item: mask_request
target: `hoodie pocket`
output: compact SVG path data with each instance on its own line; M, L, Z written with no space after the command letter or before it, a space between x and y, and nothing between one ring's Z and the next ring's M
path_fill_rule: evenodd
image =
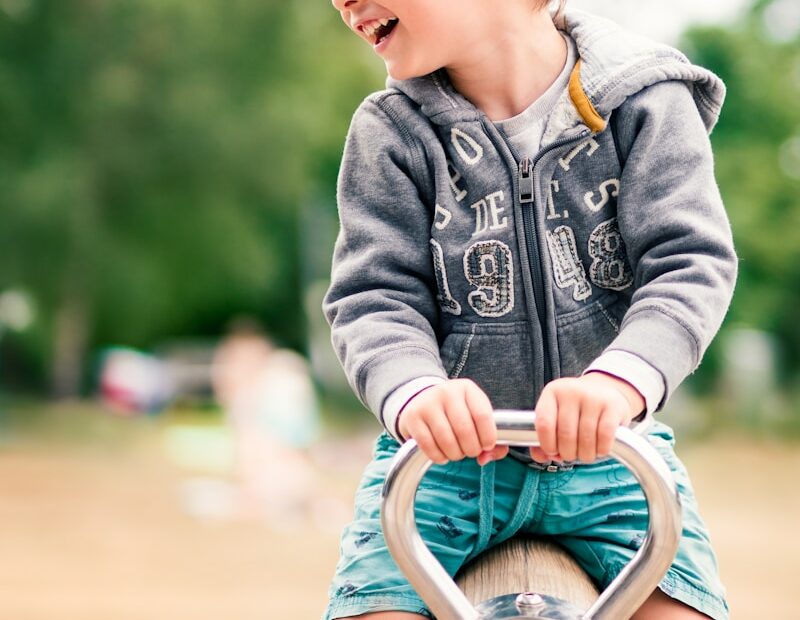
M560 372L562 377L579 376L592 361L597 358L618 334L626 308L623 302L615 295L606 295L582 309L557 317L557 337L559 350Z
M517 322L482 324L463 322L456 323L439 348L442 361L449 378L470 378L486 392L495 408L518 408L531 407L533 403L533 382L531 346L527 322Z

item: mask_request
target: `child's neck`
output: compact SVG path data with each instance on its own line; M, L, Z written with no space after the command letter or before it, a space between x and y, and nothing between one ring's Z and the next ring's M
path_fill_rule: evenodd
M553 23L546 10L534 14L526 13L524 19L514 19L499 33L495 31L485 38L480 48L472 51L459 63L445 68L454 87L492 120L503 120L519 114L543 94L556 79L564 67L567 55L566 42Z

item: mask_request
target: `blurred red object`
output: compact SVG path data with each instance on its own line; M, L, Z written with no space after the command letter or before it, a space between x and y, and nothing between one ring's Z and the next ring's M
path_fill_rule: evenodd
M174 385L166 363L155 356L128 348L113 348L104 353L100 373L100 394L105 405L114 412L123 415L134 415L138 413L158 413L168 405L175 393Z

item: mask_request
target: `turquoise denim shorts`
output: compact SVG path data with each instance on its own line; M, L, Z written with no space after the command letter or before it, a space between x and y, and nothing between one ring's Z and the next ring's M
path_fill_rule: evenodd
M416 499L416 518L421 537L451 576L480 553L520 532L556 537L599 586L604 589L628 563L644 539L648 521L645 499L637 482L626 468L613 459L551 471L537 469L509 457L481 468L472 458L431 468L421 482ZM376 440L373 456L356 493L354 519L345 529L341 539L340 558L329 593L329 603L325 620L381 611L406 611L433 617L392 560L381 532L380 519L381 490L388 467L399 446L386 432ZM717 620L728 619L728 609L715 558L686 470L673 451L674 440L671 428L656 422L646 437L663 456L675 477L683 505L683 532L677 556L659 586L663 592Z

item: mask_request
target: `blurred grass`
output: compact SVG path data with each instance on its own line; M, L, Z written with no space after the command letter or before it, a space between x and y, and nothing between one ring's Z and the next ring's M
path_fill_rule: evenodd
M96 403L80 401L53 403L32 399L22 399L0 404L0 438L5 443L33 443L44 446L56 443L90 449L114 450L133 445L148 435L153 425L162 424L160 420L144 418L128 419L112 415Z
M225 425L224 411L212 404L199 402L180 404L157 414L124 415L111 411L96 400L48 401L33 397L12 397L0 395L0 444L12 442L58 443L95 450L116 450L148 440L153 434L174 425L215 426ZM657 417L673 427L682 441L690 443L707 441L716 437L747 438L792 443L800 442L800 389L776 394L757 408L747 410L737 406L723 393L713 396L698 397L682 389ZM320 399L320 411L324 435L342 436L379 429L374 417L351 394L323 393Z
M174 408L157 417L120 418L93 402L46 403L34 400L4 401L0 410L0 488L4 489L0 510L0 546L5 550L0 576L0 617L33 620L140 620L173 617L197 620L276 618L302 620L320 615L337 558L338 527L325 512L324 529L310 521L279 532L258 521L209 521L191 517L182 507L180 489L185 481L197 475L170 459L165 439L173 427L222 428L223 415L215 409ZM777 427L754 434L741 425L703 425L700 432L685 433L677 448L693 477L701 510L709 526L729 593L734 618L792 618L800 599L792 580L800 569L800 539L796 535L800 498L796 484L800 461L796 435L779 433ZM319 458L319 489L349 506L377 426L372 416L339 403L340 411L326 400L323 407L330 431L315 448ZM720 403L688 401L727 419ZM680 407L687 415L698 411Z
M336 535L302 521L281 532L257 520L193 518L185 504L186 484L199 480L226 480L225 470L212 475L196 468L188 469L171 457L169 439L176 428L224 429L220 411L176 409L157 417L119 417L90 401L53 404L27 400L3 404L0 428L0 488L4 488L0 511L0 546L5 552L0 572L0 618L35 620L136 620L172 617L206 620L229 616L238 620L317 617L325 603L325 587L336 559ZM353 490L323 476L319 478L327 492L349 499ZM208 453L196 457L207 462Z

